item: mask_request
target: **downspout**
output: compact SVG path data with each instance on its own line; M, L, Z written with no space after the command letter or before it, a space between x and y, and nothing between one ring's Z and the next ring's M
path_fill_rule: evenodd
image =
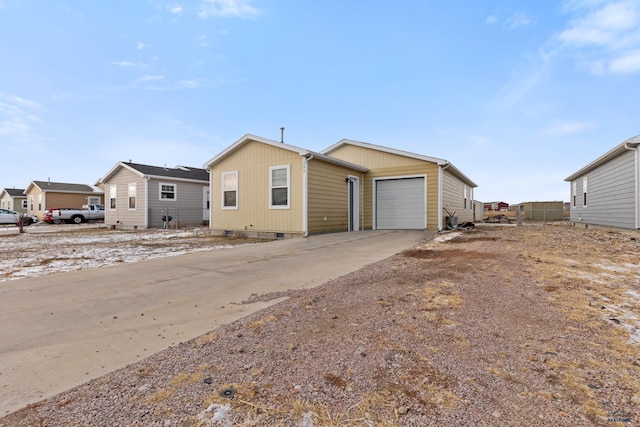
M640 192L639 194L640 186L640 175L639 177L640 171L639 165L640 159L640 152L638 149L638 143L633 144L629 143L625 143L624 148L635 152L634 167L634 192L635 224L635 228L636 230L640 229Z
M145 175L145 179L144 194L145 192L144 201L145 210L144 219L145 229L150 227L149 226L149 205L148 188L150 177L146 176Z
M440 165L439 171L438 184L438 231L441 232L443 228L442 225L443 198L443 184L444 170L448 168L450 164L447 160L444 165Z
M309 233L308 232L308 162L314 158L314 154L308 153L304 156L303 167L303 225L304 237L308 237Z

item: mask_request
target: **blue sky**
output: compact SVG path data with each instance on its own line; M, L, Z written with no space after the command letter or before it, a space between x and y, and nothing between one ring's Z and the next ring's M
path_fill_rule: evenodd
M285 142L319 152L345 137L449 160L478 185L474 198L483 201L569 200L569 186L563 179L629 137L640 134L640 0L503 1L499 0L399 1L197 0L187 2L152 0L98 0L52 1L0 0L0 188L24 188L34 179L93 184L121 160L160 166L190 165L198 167L247 133L280 140L280 126L285 126Z

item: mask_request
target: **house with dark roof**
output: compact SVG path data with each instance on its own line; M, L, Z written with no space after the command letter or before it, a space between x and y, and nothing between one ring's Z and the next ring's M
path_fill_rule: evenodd
M172 168L127 162L119 162L99 181L105 192L105 223L115 228L129 229L146 228L173 228L185 226L207 225L209 218L209 174L207 170L195 167L179 166Z
M32 181L24 191L27 198L27 212L38 217L38 221L42 221L45 210L56 208L82 208L83 205L90 204L102 204L104 193L102 189L98 187L84 184L53 182L49 180L47 181Z
M586 226L591 225L640 230L640 135L636 135L620 143L599 157L564 179L570 184L570 221L577 225Z
M27 198L24 193L25 189L10 189L4 188L0 193L0 208L12 210L21 213L27 213Z

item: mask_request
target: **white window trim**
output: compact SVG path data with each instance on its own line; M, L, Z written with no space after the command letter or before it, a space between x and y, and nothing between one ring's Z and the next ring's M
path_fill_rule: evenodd
M587 207L588 203L588 177L584 176L586 177L583 177L583 183L582 194L583 198L582 199L583 207ZM587 203L584 202L586 201Z
M577 181L573 181L572 186L572 199L571 197L572 208L576 208L577 206Z
M222 172L221 187L221 206L223 210L238 210L239 200L239 192L238 171L232 171ZM236 185L235 189L236 195L235 206L225 206L225 192L224 183L226 175L235 175L235 181Z
M290 209L291 199L290 194L291 196L290 165L281 165L269 167L269 186L268 190L269 192L269 209ZM273 205L272 194L272 188L273 190L272 181L272 171L279 169L286 169L287 175L287 205Z
M117 185L110 185L109 188L109 210L113 210L111 211L117 210L117 204L118 206L117 199ZM111 202L112 199L115 199L115 207L112 207Z
M159 193L158 192L159 201L167 201L172 202L177 201L177 184L173 183L165 182L160 182L158 187ZM171 199L167 198L162 198L162 187L163 185L172 186L174 190L173 192L175 197Z
M127 192L127 202L128 210L133 211L137 210L138 201L137 192L137 183L129 183L127 187L128 191ZM130 201L131 197L131 188L133 185L134 191L135 206L132 209Z

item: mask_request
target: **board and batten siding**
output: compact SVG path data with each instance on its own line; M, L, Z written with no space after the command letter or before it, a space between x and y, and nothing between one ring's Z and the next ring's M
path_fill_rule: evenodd
M105 204L105 224L128 228L149 226L145 222L145 191L146 179L138 174L131 171L125 168L120 168L105 184ZM128 194L129 184L136 183L136 209L129 209L128 204ZM116 209L111 209L110 204L112 196L110 187L116 185Z
M254 141L249 141L211 167L211 185L211 228L215 230L229 230L257 232L276 232L298 234L304 234L303 215L303 171L304 159L299 153ZM270 209L269 204L270 182L269 178L270 167L288 165L290 169L289 209ZM222 172L238 171L237 209L222 209Z
M363 188L364 214L364 229L373 229L374 197L374 180L387 177L426 176L427 189L426 194L427 229L438 230L438 165L430 162L373 149L348 144L331 151L330 156L355 164L364 165L370 169L365 175Z
M349 195L347 179L350 176L358 176L360 185L358 218L361 225L363 220L362 212L363 200L363 173L346 167L318 160L313 159L308 162L308 233L315 233L342 231L348 231L349 223Z
M635 228L635 203L636 198L635 177L635 151L627 151L604 164L570 182L571 199L570 218L572 222L626 228ZM587 177L587 204L584 206L583 189L583 177ZM576 189L576 206L573 205L573 195L574 181Z
M170 226L201 226L204 224L203 217L203 188L209 184L177 180L168 176L167 178L150 178L147 184L147 204L149 227L163 227L164 223L162 217L167 215L171 217L173 222ZM176 200L171 200L161 199L161 186L164 184L170 184L175 186Z
M446 228L445 217L450 215L444 210L446 208L452 214L458 218L458 223L471 222L474 220L473 209L473 187L467 186L459 179L445 169L443 172L442 199L443 210L442 214L443 220L442 228ZM467 193L466 208L464 197L465 187Z

